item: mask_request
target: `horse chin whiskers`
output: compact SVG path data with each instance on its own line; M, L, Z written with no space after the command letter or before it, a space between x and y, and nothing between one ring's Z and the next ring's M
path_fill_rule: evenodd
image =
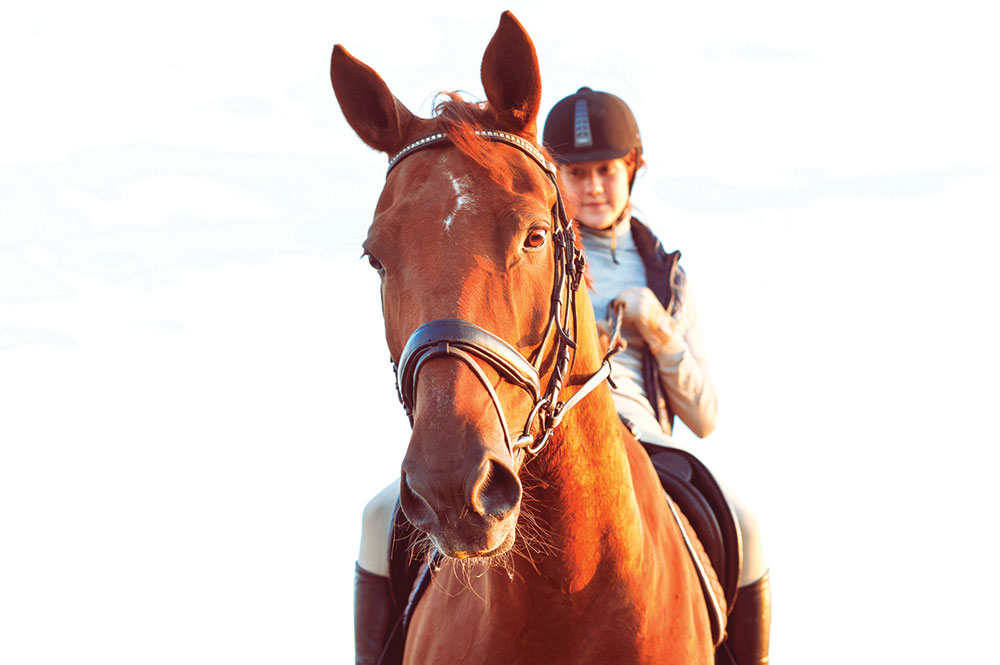
M407 544L405 549L408 553L409 558L409 562L427 560L437 549L427 534L417 529L407 522L404 521L398 533L395 537L397 540L406 540Z
M541 502L532 490L541 483L525 466L522 476L523 491L517 527L517 535L514 545L509 554L519 556L528 562L537 573L541 573L535 562L534 555L549 557L556 555L561 551L554 543L553 535L550 526L541 515Z
M518 557L527 561L537 573L539 572L534 560L534 554L548 555L558 550L552 545L547 525L535 515L533 510L526 510L522 507L517 524L511 537L512 541L510 546L495 554L481 557L451 558L453 573L463 586L478 595L472 582L491 570L498 569L503 571L509 580L524 579L517 571L516 562Z
M475 557L453 560L457 563L453 568L456 579L460 580L463 586L473 592L485 602L475 589L473 581L485 575L491 570L500 569L504 571L509 579L513 579L515 575L515 570L513 554L513 549L509 548L501 553L485 557Z

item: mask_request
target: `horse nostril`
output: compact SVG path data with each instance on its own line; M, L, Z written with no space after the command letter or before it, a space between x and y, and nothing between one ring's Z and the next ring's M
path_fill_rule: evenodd
M495 460L489 460L487 464L480 468L481 472L471 491L470 504L476 512L486 517L491 517L499 520L504 518L514 511L518 506L521 498L522 489L520 481L511 469L505 465Z
M404 470L401 475L400 490L400 506L407 520L416 528L426 531L427 527L434 521L434 513L426 499L419 494L411 485Z

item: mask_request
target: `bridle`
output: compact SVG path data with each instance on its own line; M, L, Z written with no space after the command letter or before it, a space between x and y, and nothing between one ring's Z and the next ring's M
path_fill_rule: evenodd
M555 268L549 318L533 362L500 337L468 321L457 319L436 319L423 324L412 333L405 345L398 361L393 361L398 396L412 425L417 381L421 367L430 359L445 356L456 358L466 364L487 390L501 423L508 451L525 450L534 456L543 449L569 409L610 376L610 357L623 348L620 339L620 312L615 324L610 346L600 368L565 402L558 399L576 347L576 297L586 265L582 252L575 244L574 232L567 218L556 175L556 169L533 144L516 135L494 130L477 130L476 134L489 140L515 147L541 167L556 188L557 200L552 212L555 229L552 234L555 256ZM504 379L526 391L532 399L533 406L518 438L512 441L506 418L497 394L476 358L486 362ZM417 151L450 140L444 132L437 132L418 139L391 157L386 175L407 156ZM548 383L543 391L540 384L542 352L554 330L556 338L555 361ZM542 432L537 439L530 432L537 419Z

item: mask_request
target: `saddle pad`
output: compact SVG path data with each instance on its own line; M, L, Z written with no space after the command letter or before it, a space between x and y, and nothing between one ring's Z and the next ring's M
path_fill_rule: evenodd
M703 591L709 616L713 646L718 647L725 638L726 619L728 614L725 595L711 562L694 529L684 515L677 508L675 503L667 493L666 498L672 514L680 529L687 549L691 557Z

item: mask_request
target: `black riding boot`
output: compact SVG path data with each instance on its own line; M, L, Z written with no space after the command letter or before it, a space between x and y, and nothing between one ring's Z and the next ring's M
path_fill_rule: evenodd
M727 631L728 635L727 642L730 652L738 665L767 665L769 661L769 640L771 615L769 574L765 573L757 582L739 588L735 603L728 619Z
M356 564L355 589L355 607L354 611L355 625L356 665L377 665L388 635L398 616L391 597L388 578L365 570Z

